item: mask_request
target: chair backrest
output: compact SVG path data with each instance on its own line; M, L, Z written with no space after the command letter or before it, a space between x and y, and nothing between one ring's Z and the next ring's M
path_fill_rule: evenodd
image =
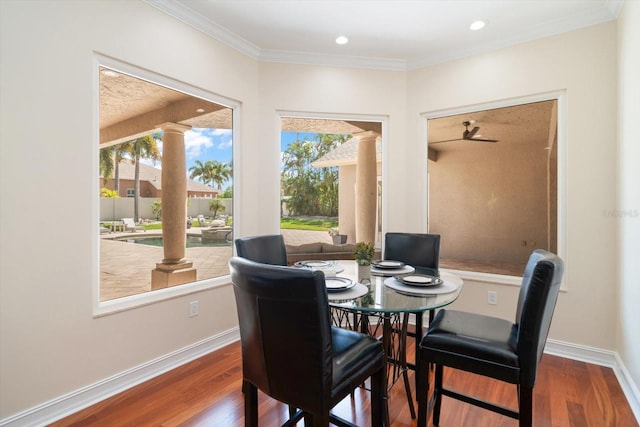
M559 291L564 269L563 261L556 255L544 250L536 250L531 254L525 269L519 295L515 321L515 325L517 329L516 344L520 362L521 384L533 387L536 378L537 366L542 355L548 334Z
M329 402L332 383L332 337L329 308L323 275L320 271L262 264L239 257L234 257L229 261L237 308L242 348L243 377L268 395L297 407L315 407L320 401Z
M283 235L267 235L239 238L235 240L235 244L238 256L262 263L267 264L286 266L287 262L286 247L284 242Z
M135 226L135 222L134 222L133 218L122 218L123 223L127 226Z
M421 270L429 269L434 271L426 271L436 273L439 265L440 235L435 234L388 232L385 236L384 259L400 261L415 267L417 272L426 272Z

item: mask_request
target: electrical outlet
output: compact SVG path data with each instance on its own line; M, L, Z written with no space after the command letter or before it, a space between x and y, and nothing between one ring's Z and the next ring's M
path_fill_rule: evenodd
M199 312L199 305L198 301L191 301L189 305L189 317L193 317L198 316Z
M495 291L488 291L488 300L487 298L488 304L495 305L497 304L497 292Z

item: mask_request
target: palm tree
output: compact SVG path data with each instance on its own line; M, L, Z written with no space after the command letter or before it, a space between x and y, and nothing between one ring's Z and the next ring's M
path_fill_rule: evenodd
M190 173L189 178L193 180L194 179L199 178L203 184L208 185L211 181L212 172L213 168L213 162L209 161L203 163L199 160L195 160L195 165L189 168Z
M134 220L139 223L139 210L140 176L140 159L143 158L155 161L161 160L161 155L157 144L157 140L160 139L160 134L147 135L127 142L124 144L130 144L128 147L128 151L132 158L132 162L135 166L134 179Z
M100 149L99 154L99 164L100 174L104 180L104 186L111 179L114 171L114 161L113 157L115 150L115 146L110 146L105 148Z
M199 160L195 160L195 165L189 168L190 173L189 178L194 179L199 178L203 184L213 186L215 184L218 190L222 190L222 185L230 179L232 175L232 163L223 163L216 160L210 161L203 163Z
M230 164L224 163L214 160L210 178L212 182L216 184L218 190L222 190L222 185L231 178L232 174L232 170Z
M100 173L104 180L105 185L113 176L114 180L114 189L119 195L119 166L121 161L125 158L126 154L131 152L131 141L119 144L100 149L99 157Z

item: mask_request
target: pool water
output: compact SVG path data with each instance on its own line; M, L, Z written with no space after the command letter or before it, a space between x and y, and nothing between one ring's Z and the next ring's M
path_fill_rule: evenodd
M163 247L163 240L162 236L151 236L147 237L132 238L130 237L118 239L117 240L125 241L131 243L141 244L159 247ZM203 243L200 236L187 236L186 244L186 248L205 247L216 247L229 246L229 243L210 243L212 242Z

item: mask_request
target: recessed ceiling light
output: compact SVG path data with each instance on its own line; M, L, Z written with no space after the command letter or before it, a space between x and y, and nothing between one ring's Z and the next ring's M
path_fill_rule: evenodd
M202 108L199 108L195 111L198 113L202 113L206 111Z
M111 77L116 77L120 75L116 72L112 70L108 69L104 69L100 71L102 72L101 73L106 76Z
M484 21L478 20L477 20L470 24L470 30L479 30L483 28L486 25Z
M342 45L347 44L349 40L348 39L346 36L341 35L336 38L335 41L337 44Z

